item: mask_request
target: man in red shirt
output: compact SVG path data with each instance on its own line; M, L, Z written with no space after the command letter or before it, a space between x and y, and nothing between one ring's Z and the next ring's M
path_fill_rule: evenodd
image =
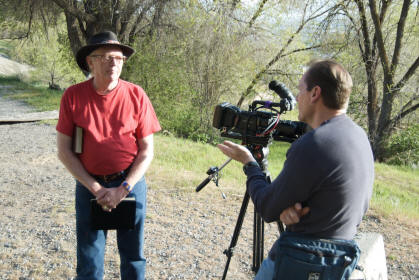
M152 105L144 90L139 86L119 79L123 64L135 51L130 47L120 44L113 32L105 31L91 37L87 45L81 48L76 55L77 63L81 69L91 74L92 78L88 80L70 87L66 90L61 100L59 120L56 126L58 157L76 180L76 216L77 238L77 279L102 279L106 238L107 232L103 230L92 230L90 226L90 200L95 197L103 210L111 212L126 197L134 197L136 201L135 230L117 230L117 239L121 262L121 279L144 279L146 261L143 254L144 237L143 233L146 204L146 184L144 175L152 160L154 152L153 134L161 129ZM81 155L74 153L72 147L75 127L80 127L83 132L83 147Z

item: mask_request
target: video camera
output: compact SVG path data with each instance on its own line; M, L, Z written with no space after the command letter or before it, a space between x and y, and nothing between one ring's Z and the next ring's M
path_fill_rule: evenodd
M272 80L269 84L269 88L277 93L282 100L278 103L267 101L253 101L249 107L249 111L245 111L227 102L222 103L216 106L213 118L213 127L221 130L221 136L236 139L241 139L244 144L255 144L262 145L266 147L269 143L271 139L278 141L293 142L306 132L307 126L304 122L285 120L280 120L280 115L293 109L296 103L295 99L291 92L282 84Z

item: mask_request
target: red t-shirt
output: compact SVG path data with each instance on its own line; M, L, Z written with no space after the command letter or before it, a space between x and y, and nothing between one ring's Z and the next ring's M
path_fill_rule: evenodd
M72 137L75 125L83 128L83 153L79 157L84 167L89 173L97 175L108 175L126 169L134 160L138 152L137 140L159 131L161 128L153 107L148 97L142 88L136 85L120 79L116 88L106 95L99 95L93 88L92 79L72 86L65 91L61 100L59 118L56 128L59 132Z

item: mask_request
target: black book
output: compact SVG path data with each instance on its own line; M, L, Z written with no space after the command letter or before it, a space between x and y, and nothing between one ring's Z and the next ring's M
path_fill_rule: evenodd
M119 203L117 207L110 212L104 211L101 205L97 203L96 199L91 199L91 228L95 230L127 229L134 229L135 225L135 218L136 202L134 197L130 197L124 199Z

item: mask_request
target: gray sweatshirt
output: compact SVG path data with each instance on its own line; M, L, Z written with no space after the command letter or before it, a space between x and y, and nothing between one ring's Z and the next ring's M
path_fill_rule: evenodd
M265 175L258 166L254 166L247 168L247 189L258 212L266 222L278 221L282 211L298 202L311 208L307 215L302 217L299 223L287 227L287 231L302 233L315 238L352 239L363 216L367 210L372 191L374 176L374 161L370 145L364 130L357 125L346 115L340 115L325 122L319 127L305 134L293 143L287 153L286 160L280 174L271 184L267 183ZM271 251L275 252L275 244ZM271 258L275 257L270 254Z

